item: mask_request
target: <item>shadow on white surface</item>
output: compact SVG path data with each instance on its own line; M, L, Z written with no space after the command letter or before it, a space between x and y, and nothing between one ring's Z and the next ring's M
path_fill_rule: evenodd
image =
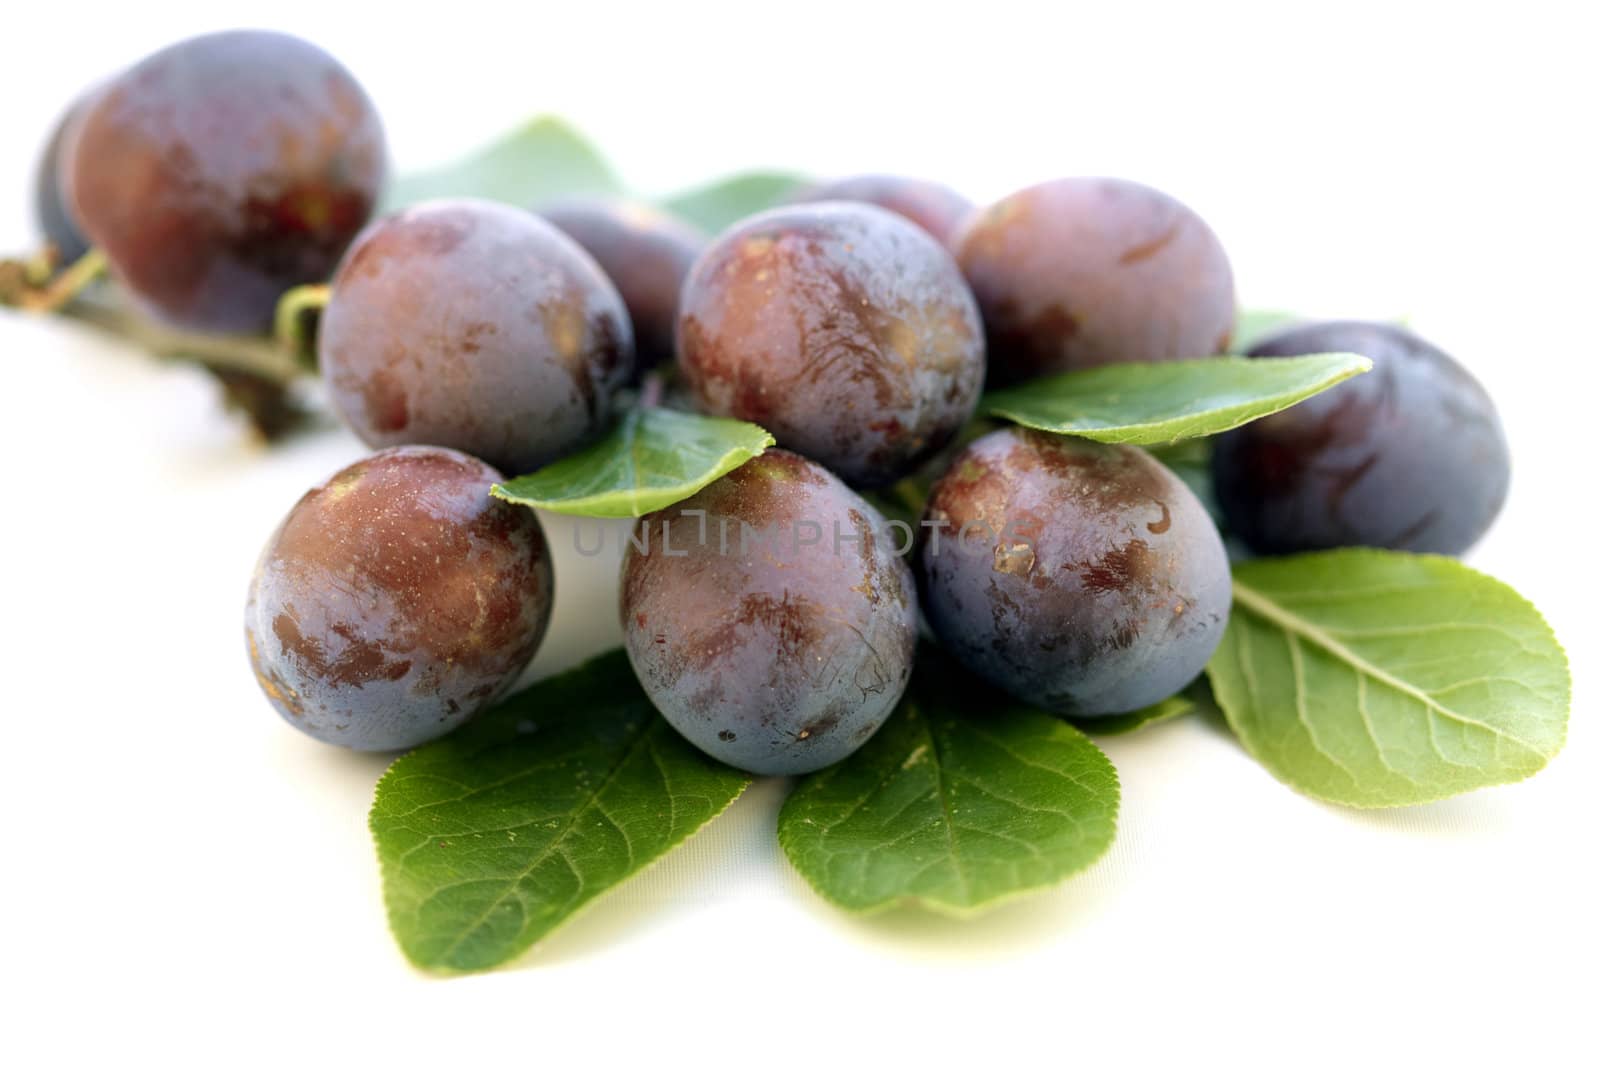
M1082 880L1001 903L992 910L967 919L939 915L911 905L870 916L854 916L833 907L815 893L784 859L776 841L776 818L791 785L788 779L759 779L727 812L641 875L604 895L506 969L538 969L630 950L630 944L669 926L718 922L718 912L740 913L754 895L763 909L781 908L795 923L810 919L856 945L924 960L944 958L955 964L1024 954L1065 935L1096 912L1107 896L1117 891L1117 877Z
M1378 809L1357 809L1327 805L1331 810L1365 830L1423 837L1489 838L1516 833L1522 820L1514 794L1520 784L1508 784L1418 806ZM1308 798L1308 803L1321 803Z
M697 921L716 922L715 910L726 902L752 870L772 869L752 864L754 852L777 852L773 825L789 786L788 779L761 779L754 782L742 797L702 830L640 874L598 898L506 969L553 967L577 959L627 951L630 942L645 936L651 929L698 915Z
M329 813L345 820L357 811L364 826L377 781L401 753L389 752L358 752L317 741L284 726L273 730L268 763L273 772L305 796L325 804ZM259 708L252 706L248 710L266 717L275 714L263 698Z
M807 911L840 934L856 938L868 944L926 961L945 961L959 965L985 959L1005 959L1034 953L1044 944L1062 939L1093 917L1116 890L1116 877L1074 881L1002 902L991 909L966 918L941 915L914 905L903 905L875 915L853 916L833 908L809 890L804 896Z
M1333 804L1302 793L1274 778L1268 770L1253 761L1238 743L1219 708L1203 705L1181 721L1232 746L1258 772L1288 795L1290 803L1299 803L1325 815L1367 829L1422 836L1489 837L1514 831L1517 821L1516 804L1509 794L1518 784L1489 788L1427 804L1392 808L1362 809ZM1133 733L1095 739L1121 769L1123 762L1139 758L1139 750L1161 742L1164 732L1175 727L1177 723L1161 723Z

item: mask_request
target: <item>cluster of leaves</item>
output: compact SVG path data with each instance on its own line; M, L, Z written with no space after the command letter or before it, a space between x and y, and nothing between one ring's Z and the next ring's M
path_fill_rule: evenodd
M385 206L390 211L429 199L470 196L526 207L568 196L621 195L626 191L621 181L594 148L566 123L551 117L539 117L458 163L427 172L400 177L390 188ZM800 176L778 172L751 172L682 192L661 200L661 207L713 234L745 216L775 205L805 183Z
M1319 799L1360 807L1416 804L1536 773L1563 745L1571 689L1565 656L1538 611L1506 586L1453 560L1370 550L1346 550L1237 564L1233 617L1220 649L1193 691L1131 714L1070 724L982 686L933 653L920 656L910 691L884 728L849 760L798 781L779 814L778 839L788 859L824 899L859 914L910 903L960 915L1059 881L1095 862L1113 841L1119 798L1116 770L1086 734L1143 729L1213 701L1247 750L1284 783ZM392 927L406 955L423 968L463 972L512 960L597 895L642 869L726 808L748 784L748 776L714 762L676 735L650 705L619 650L516 695L458 732L399 759L379 783L371 816ZM1206 438L1285 408L1370 368L1361 356L1335 353L1268 361L1221 358L1187 363L1101 367L988 394L980 415L1050 432L1153 447L1203 498L1209 498ZM638 517L685 498L773 444L764 429L742 422L640 406L590 449L495 488L496 496L520 504L590 517ZM390 206L441 195L480 195L525 205L565 194L621 191L613 172L567 126L541 119L458 166L400 181ZM790 175L753 173L670 199L665 205L712 231L780 199L799 183ZM1240 318L1236 347L1290 317L1259 313ZM898 498L908 511L918 507L915 485Z
M1284 782L1314 797L1361 808L1415 804L1529 776L1556 754L1563 742L1571 687L1563 652L1537 611L1509 588L1450 559L1369 550L1346 550L1238 565L1234 619L1207 673L1213 698L1246 748ZM379 783L371 816L392 927L406 956L423 968L449 972L479 970L511 961L596 896L647 866L722 811L748 785L748 776L711 760L677 735L650 705L619 650L524 691L455 733L399 759ZM1206 683L1141 713L1070 723L990 690L925 649L906 697L881 731L848 760L798 781L780 811L777 838L791 864L823 898L860 915L910 903L953 915L968 915L1013 895L1054 885L1098 860L1114 839L1119 801L1116 769L1085 733L1135 730L1188 713L1207 697Z

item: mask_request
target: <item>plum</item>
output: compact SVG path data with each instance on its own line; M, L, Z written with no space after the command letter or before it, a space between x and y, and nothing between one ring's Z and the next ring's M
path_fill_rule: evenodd
M816 460L859 488L886 485L907 474L949 441L974 411L985 375L982 330L975 304L948 252L922 230L890 212L870 205L830 202L781 208L753 216L719 237L697 262L684 286L678 336L680 368L700 407L708 413L750 420L768 429L780 445Z
M83 256L90 246L63 195L60 178L60 172L63 149L72 127L80 118L86 108L87 100L79 100L59 119L38 162L35 174L35 214L42 236L54 246L60 263L69 264Z
M760 774L802 774L837 762L864 744L893 710L909 680L917 634L914 582L891 529L869 505L821 466L785 450L771 449L684 501L639 520L624 557L621 608L627 654L649 698L678 732L702 750L729 764Z
M942 645L968 669L1020 699L1068 715L1093 716L1137 710L1175 694L1196 677L1220 642L1229 614L1232 593L1228 562L1217 528L1193 493L1164 466L1139 449L1008 427L985 435L958 454L930 493L915 562L923 611Z
M920 226L942 244L948 246L961 227L976 212L974 204L946 185L928 180L881 174L863 174L816 184L807 188L794 198L795 203L835 200L869 203L893 212Z
M466 721L509 689L540 646L553 603L553 574L548 547L535 512L488 496L500 473L474 458L444 449L412 446L383 451L344 469L303 496L269 540L251 581L245 623L248 650L258 682L283 719L314 738L358 750L397 750L432 740Z
M634 334L638 373L673 362L679 298L684 280L707 239L687 222L638 202L591 199L571 199L545 204L536 212L574 240L592 256L615 285L627 309Z
M467 452L513 475L526 473L583 445L606 427L633 363L632 331L620 296L592 258L556 227L521 209L477 199L426 202L372 224L353 245L335 277L319 331L319 356L335 405L355 433L375 448L407 443L439 445Z
M1227 530L1259 554L1276 554L1353 545L1460 555L1480 539L1503 506L1509 486L1510 462L1507 442L1494 405L1481 384L1452 357L1401 326L1380 323L1343 321L1298 325L1264 339L1247 352L1254 359L1334 351L1355 352L1373 360L1373 369L1280 413L1252 422L1217 439L1212 458L1214 483Z
M386 171L385 140L374 106L350 73L331 56L299 38L267 31L229 31L189 39L161 50L117 77L96 93L66 146L65 173L72 213L91 242L105 252L114 274L144 306L174 324L192 329L249 333L269 327L280 294L298 284L324 281L375 207Z
M1035 377L1112 363L1198 359L1223 352L1227 347L1236 313L1232 269L1217 236L1192 210L1166 194L1134 182L1108 178L1066 178L1023 189L981 212L958 238L957 257L979 304L988 335L991 382L1009 385Z

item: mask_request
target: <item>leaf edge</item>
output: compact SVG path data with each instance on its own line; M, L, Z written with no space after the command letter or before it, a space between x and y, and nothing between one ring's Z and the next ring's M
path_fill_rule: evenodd
M565 515L602 519L640 518L685 500L778 444L770 431L746 420L736 420L761 430L765 442L754 451L744 446L734 446L725 451L707 474L681 484L688 489L680 494L678 488L625 491L612 491L565 500L537 499L518 494L510 487L522 477L492 484L489 496L508 503ZM651 505L642 509L631 502L642 497L648 499ZM630 501L627 509L608 505ZM729 461L742 453L744 457L729 465ZM569 459L582 453L576 452L561 459Z
M1181 433L1176 436L1153 436L1148 432L1163 423L1134 423L1112 429L1064 430L1042 425L1037 419L1008 410L1003 405L997 406L987 396L980 402L976 415L1003 420L1036 431L1060 436L1079 437L1109 444L1129 444L1141 447L1162 447L1230 432L1259 419L1280 413L1347 380L1373 370L1372 360L1357 353L1328 352L1279 357L1284 360L1304 360L1338 355L1355 359L1348 370L1308 390L1297 390L1275 395L1272 399L1286 398L1286 402L1269 410L1234 419L1250 405L1236 404L1209 412L1231 418L1227 425L1201 433ZM999 397L1033 383L1026 383L991 394ZM1222 356L1211 359L1246 359L1241 356Z
M1249 756L1275 779L1300 795L1319 802L1357 811L1381 811L1418 807L1498 787L1526 781L1546 769L1565 748L1570 732L1572 685L1570 655L1543 613L1532 601L1506 582L1466 564L1456 557L1435 553L1410 553L1360 546L1353 546L1280 557L1267 557L1271 560L1293 559L1300 555L1363 555L1384 557L1394 555L1468 572L1493 584L1525 607L1559 654L1559 661L1564 677L1563 693L1567 712L1562 721L1559 742L1540 765L1524 773L1470 787L1413 800L1361 803L1328 795L1283 776L1260 752L1238 727L1210 661L1203 672L1211 687L1214 700L1232 734Z
M1105 845L1087 859L1050 882L1010 890L966 906L911 894L899 894L861 907L846 903L820 885L791 858L785 841L787 834L784 813L803 784L818 775L827 775L846 761L801 778L789 792L778 812L776 838L786 863L818 897L852 918L869 919L894 911L921 911L948 920L967 922L978 919L992 910L1021 898L1053 891L1101 862L1115 844L1120 833L1123 804L1121 776L1115 764L1094 739L1072 722L1030 706L1021 705L1026 711L1044 716L1077 734L1104 764L1114 789L1114 801Z
M413 955L395 928L393 914L386 899L382 900L385 922L393 943L407 962L422 973L439 978L450 978L489 973L506 969L524 960L545 940L582 916L589 908L625 883L643 874L697 836L746 794L754 781L754 776L719 762L721 768L744 775L744 782L733 795L690 832L622 879L585 900L542 933L496 961L480 967L465 968L421 961ZM373 825L378 789L393 775L400 764L415 755L422 745L397 757L378 779L373 788L373 804L368 808L367 827L376 857L382 854L377 828ZM672 733L670 725L657 713L645 730L664 729ZM379 859L380 891L386 881L383 862Z

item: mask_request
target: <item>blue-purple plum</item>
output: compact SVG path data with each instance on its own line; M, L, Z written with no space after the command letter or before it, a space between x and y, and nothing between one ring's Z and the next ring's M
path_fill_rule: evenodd
M86 101L79 101L59 119L38 162L35 174L35 211L37 223L44 238L53 245L60 264L70 264L88 252L89 245L64 196L60 179L61 159L70 128L85 110Z
M684 501L639 520L624 558L621 609L627 654L650 700L685 738L715 758L757 774L795 774L813 771L845 758L867 741L894 709L910 677L917 636L915 585L894 532L870 506L823 467L792 453L773 448Z
M115 277L148 309L178 326L221 332L257 332L270 326L280 294L298 284L325 281L376 205L386 173L385 139L377 113L359 84L337 60L305 41L280 33L250 30L217 33L182 41L152 55L98 89L67 143L64 171L72 214L89 240L106 254Z
M869 204L828 202L780 208L751 217L720 236L698 260L684 286L678 333L679 366L699 406L708 413L750 420L768 429L781 446L817 460L858 488L888 485L911 471L950 441L975 410L985 374L982 328L975 303L949 253L918 226Z
M796 202L835 200L869 203L893 212L918 225L942 244L948 246L962 227L977 211L973 203L949 187L929 180L882 174L863 174L822 182L808 187L792 199Z
M336 406L355 433L375 448L409 443L458 448L512 475L527 473L580 447L606 428L633 365L632 333L621 297L593 259L556 227L522 209L475 199L426 202L374 223L359 236L337 272L319 330L319 359Z
M943 647L970 670L1021 700L1070 716L1094 716L1138 710L1175 694L1197 677L1221 640L1232 603L1229 564L1217 528L1195 495L1164 466L1139 449L1009 427L981 437L956 456L929 496L916 562L923 612Z
M322 741L360 750L399 750L432 740L455 728L508 691L540 645L552 606L553 574L546 540L534 511L490 498L489 489L501 474L472 457L445 449L414 446L382 451L343 470L302 496L269 540L251 580L245 622L248 651L257 680L271 703L289 724Z
M988 335L991 381L1001 385L1104 364L1196 359L1219 354L1227 349L1236 313L1232 270L1219 238L1193 210L1159 190L1121 179L1089 177L1054 180L1024 189L981 211L957 238L957 257L978 301Z
M639 373L673 361L679 298L684 280L706 242L706 237L687 222L652 207L637 202L596 199L568 199L539 206L538 214L568 235L589 253L613 282L627 309L633 329Z
M1373 360L1373 369L1280 413L1252 422L1217 439L1212 460L1215 489L1227 529L1258 554L1278 554L1351 545L1460 555L1481 538L1503 506L1509 487L1510 459L1506 438L1492 401L1480 383L1453 358L1401 326L1365 322L1329 322L1294 327L1264 339L1247 353L1254 359L1324 352L1355 352Z

